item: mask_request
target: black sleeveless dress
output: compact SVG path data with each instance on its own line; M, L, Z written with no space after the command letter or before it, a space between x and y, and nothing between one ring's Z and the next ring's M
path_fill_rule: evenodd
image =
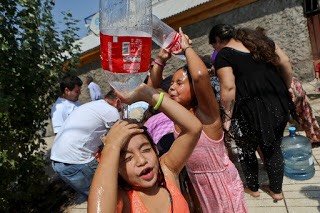
M215 60L215 66L216 70L225 67L231 67L235 76L236 92L235 105L232 117L231 132L237 144L241 147L247 146L251 147L262 143L267 146L271 146L276 141L278 141L282 138L284 130L289 118L289 111L293 106L289 92L276 67L270 63L258 62L254 61L250 53L242 52L229 47L224 47L220 51Z

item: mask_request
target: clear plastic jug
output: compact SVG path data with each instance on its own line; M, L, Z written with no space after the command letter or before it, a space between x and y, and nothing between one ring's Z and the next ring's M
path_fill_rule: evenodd
M132 91L144 81L150 68L150 63L152 43L152 0L100 0L100 50L103 70L104 68L109 83L114 89L125 93Z
M153 27L152 36L152 40L158 45L162 48L172 53L181 49L181 37L179 33L177 32L172 28L161 20L155 15L153 15L152 18ZM182 60L186 60L186 57L183 55L176 55L174 54L172 55Z
M292 179L299 180L306 180L311 178L314 176L315 172L314 164L312 156L312 151L311 144L310 140L306 137L300 135L296 135L296 127L289 127L289 135L284 137L283 138L281 147L284 159L284 175Z

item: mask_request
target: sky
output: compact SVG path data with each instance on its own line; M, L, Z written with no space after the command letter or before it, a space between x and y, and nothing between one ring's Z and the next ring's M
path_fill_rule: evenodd
M79 20L78 26L80 29L78 33L79 37L81 38L86 36L88 31L85 26L85 21L84 19L89 16L98 12L99 10L99 0L56 0L55 2L55 6L52 12L54 19L56 23L59 28L63 28L63 24L58 23L63 20L63 16L61 13L62 11L69 12L72 14L73 18Z

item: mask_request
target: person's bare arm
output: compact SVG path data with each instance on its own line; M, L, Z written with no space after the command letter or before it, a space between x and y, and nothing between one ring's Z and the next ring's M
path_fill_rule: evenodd
M195 93L198 102L196 114L197 116L203 124L204 131L210 138L215 139L220 139L222 136L221 125L221 121L219 111L219 104L216 98L212 87L210 81L208 70L204 63L191 46L191 42L187 36L180 29L180 33L182 37L182 48L185 52L185 55L187 59L188 69L192 79L193 89ZM216 131L220 131L219 135Z
M153 67L150 71L150 74L147 83L147 85L156 89L160 88L161 83L163 80L163 73L164 67L167 61L170 59L171 55L170 53L169 53L165 50L161 48L159 51L157 58L155 59L153 63Z
M220 97L221 95L220 105L222 106L224 113L224 121L223 119L224 124L224 128L228 131L231 123L231 118L233 113L235 100L236 90L235 82L235 78L233 74L233 71L231 67L225 67L218 70L217 69L217 73L220 80Z
M202 128L201 122L190 112L184 107L175 101L166 96L164 96L163 100L159 108L159 110L168 116L174 123L180 127L181 131L180 135L175 141L169 151L161 157L162 161L175 175L178 175L184 166L187 160L190 156L199 139ZM127 99L125 97L121 97L124 102L128 103L135 102L141 100L147 102L152 106L156 105L159 99L160 95L157 89L149 87L145 84L141 84L132 95Z
M112 212L116 212L118 200L122 198L118 196L118 173L120 153L121 149L126 143L133 134L141 133L143 130L139 128L137 124L130 124L125 121L117 121L112 127L106 136L102 139L105 144L101 156L101 160L98 166L94 175L92 183L90 189L88 201L88 212L91 213Z
M289 57L286 54L276 43L276 49L275 51L278 55L280 59L279 63L277 66L281 76L285 83L288 89L291 87L292 79L292 68Z

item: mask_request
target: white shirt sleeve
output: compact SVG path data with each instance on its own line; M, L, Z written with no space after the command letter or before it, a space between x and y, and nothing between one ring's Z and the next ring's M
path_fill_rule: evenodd
M51 110L51 115L53 130L56 135L59 131L61 127L67 118L71 113L74 110L79 106L80 106L80 104L77 100L77 102L72 102L62 98L58 98L56 102L54 104Z
M88 86L91 99L93 101L101 99L101 88L96 83L92 82L88 85Z

